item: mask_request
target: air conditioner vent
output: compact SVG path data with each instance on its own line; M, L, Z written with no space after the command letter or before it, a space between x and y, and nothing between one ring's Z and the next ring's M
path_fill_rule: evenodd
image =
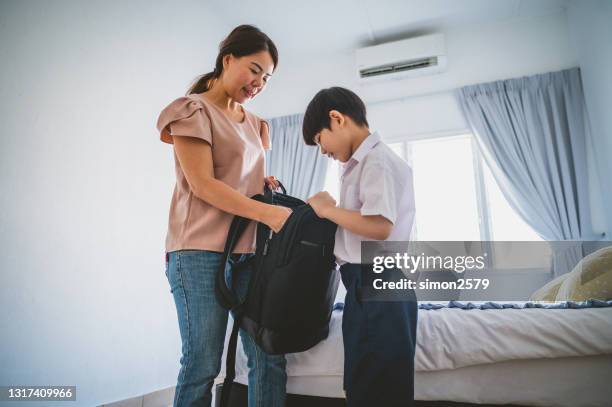
M360 70L360 78L366 78L395 73L436 66L438 65L438 57L431 57L427 58L395 63L396 64L382 66L365 69Z
M447 65L447 58L444 35L437 33L407 39L358 49L355 51L356 73L359 80L363 83L428 75L445 72Z

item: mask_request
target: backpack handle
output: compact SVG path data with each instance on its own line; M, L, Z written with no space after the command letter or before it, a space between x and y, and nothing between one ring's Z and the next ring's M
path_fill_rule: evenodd
M287 193L286 189L282 183L278 180L276 180L278 183L282 191L282 193L286 195ZM267 188L265 188L265 192L269 191L267 190L274 192L266 183Z

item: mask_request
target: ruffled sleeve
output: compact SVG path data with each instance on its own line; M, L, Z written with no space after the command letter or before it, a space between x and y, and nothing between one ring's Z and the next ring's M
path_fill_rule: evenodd
M180 97L172 102L161 111L157 123L157 128L160 133L160 138L162 142L173 144L173 136L185 136L198 138L206 141L210 144L213 145L211 122L203 103L188 97Z
M262 143L263 148L266 150L271 150L271 141L269 131L269 125L266 120L260 119L260 135Z

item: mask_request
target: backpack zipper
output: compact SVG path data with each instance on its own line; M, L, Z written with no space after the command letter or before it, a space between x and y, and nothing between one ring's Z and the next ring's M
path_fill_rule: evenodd
M300 243L306 246L313 247L321 250L322 256L325 256L325 245L320 244L312 242L305 240L301 240Z
M294 226L293 230L289 231L292 233L286 237L286 241L290 243L290 247L286 247L286 252L282 256L282 265L286 264L289 260L294 244L291 243L296 239L298 232L298 226L303 218L307 213L307 209L302 206L300 212L296 215L297 219L293 220Z
M266 256L268 251L269 243L272 238L274 233L272 229L270 229L269 234L264 244L263 252L263 256Z

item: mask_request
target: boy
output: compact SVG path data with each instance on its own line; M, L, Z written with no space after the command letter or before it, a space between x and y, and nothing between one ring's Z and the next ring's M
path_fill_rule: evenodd
M320 192L307 200L319 217L329 219L338 225L334 253L347 291L342 325L345 357L344 372L344 385L348 407L377 406L411 406L414 398L414 354L416 338L417 306L413 290L408 301L360 301L361 286L367 286L372 270L361 265L361 240L409 241L415 214L414 198L411 168L384 143L376 132L370 133L364 102L354 93L338 86L319 91L306 108L303 124L303 137L307 145L319 145L321 153L343 163L339 207L327 192Z

